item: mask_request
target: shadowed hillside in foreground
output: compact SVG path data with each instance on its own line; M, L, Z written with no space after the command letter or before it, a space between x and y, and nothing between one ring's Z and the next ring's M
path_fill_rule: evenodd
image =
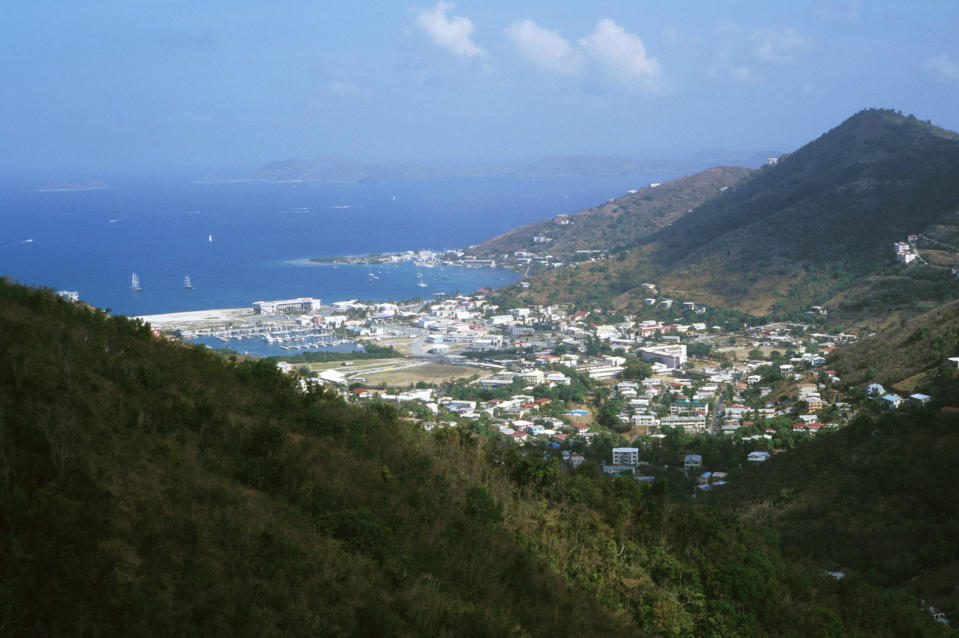
M626 477L611 481L588 464L571 474L536 447L521 451L455 427L424 434L385 403L353 408L328 392L303 393L269 361L223 359L210 351L154 338L146 325L60 300L50 293L1 282L0 295L0 625L12 635L202 635L553 636L557 635L782 636L941 636L913 598L869 585L853 575L839 582L822 575L822 567L798 555L783 557L776 536L709 507L669 502L665 483L643 486Z

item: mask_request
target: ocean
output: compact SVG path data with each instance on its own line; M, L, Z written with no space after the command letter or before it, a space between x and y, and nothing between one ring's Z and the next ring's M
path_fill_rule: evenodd
M469 178L360 183L239 183L125 182L104 190L37 192L22 184L0 184L0 273L24 284L78 291L81 300L119 314L138 315L251 305L253 301L310 296L328 302L347 299L396 300L432 296L436 291L470 293L482 287L497 287L517 281L518 275L505 269L417 268L410 263L373 267L310 263L311 257L466 247L530 222L591 207L654 181L665 181L663 174L637 177ZM130 292L131 274L136 272L143 292ZM417 287L419 271L429 287ZM183 287L186 276L191 278L192 291Z

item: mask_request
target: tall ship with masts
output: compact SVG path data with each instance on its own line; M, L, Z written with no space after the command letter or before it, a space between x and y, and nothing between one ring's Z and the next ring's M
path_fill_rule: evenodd
M190 290L194 289L193 288L191 281L190 276L186 275L184 279L184 285L185 289Z
M138 293L142 292L142 288L140 286L139 278L135 272L133 272L131 278L131 283L130 288L131 292Z

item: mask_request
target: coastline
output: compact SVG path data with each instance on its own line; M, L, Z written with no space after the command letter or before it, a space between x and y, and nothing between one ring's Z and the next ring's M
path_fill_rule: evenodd
M250 317L254 315L252 307L243 307L239 308L226 308L140 315L130 318L141 320L158 329L166 329L176 326L195 324L205 324L226 323Z
M465 249L451 249L439 251L426 250L348 255L313 257L307 259L308 262L318 264L349 265L372 265L395 264L409 262L418 267L429 268L437 266L445 266L459 268L494 268L501 267L516 271L507 264L498 264L495 259L483 259L466 253Z

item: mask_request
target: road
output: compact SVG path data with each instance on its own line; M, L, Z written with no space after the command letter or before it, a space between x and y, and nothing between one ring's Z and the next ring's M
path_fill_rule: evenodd
M721 416L723 408L723 384L720 384L717 390L717 398L712 415L712 419L710 429L711 434L716 435L721 433L720 425L721 423Z
M437 357L427 351L426 337L424 335L413 340L409 344L410 354L415 357L428 358L432 359Z

